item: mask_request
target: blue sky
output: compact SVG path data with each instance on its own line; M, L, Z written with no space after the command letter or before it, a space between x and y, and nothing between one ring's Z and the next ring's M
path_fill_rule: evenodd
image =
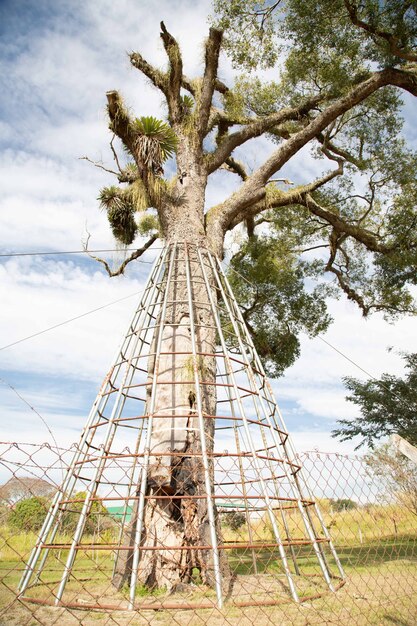
M0 74L2 96L0 126L1 155L0 242L1 252L21 251L78 250L87 226L92 235L91 248L114 248L114 241L96 201L98 190L112 179L78 158L85 155L112 165L105 111L105 91L118 88L138 115L165 115L158 96L129 64L126 53L137 48L155 65L164 65L164 56L159 37L159 22L162 18L182 45L187 75L197 74L202 56L202 43L207 31L208 1L159 2L157 12L153 2L73 0L69 3L46 1L0 2L1 53ZM3 322L0 328L0 347L95 308L130 295L128 299L0 352L0 377L14 386L47 420L60 446L77 440L89 408L127 324L150 267L145 261L132 264L125 276L110 280L97 264L81 255L2 258L0 264L0 290ZM316 449L352 452L353 444L340 444L329 437L337 419L356 416L355 408L345 401L341 377L364 375L320 340L303 338L301 359L273 387L298 449ZM400 350L417 350L416 321L404 318L393 327L376 315L366 322L353 305L342 299L330 305L335 322L324 338L377 377L384 371L400 374L403 370L401 358L395 351L387 353L388 345ZM0 385L1 425L0 440L49 441L51 437L38 417L5 385ZM297 183L316 175L320 165L311 164L302 152L283 173ZM232 190L234 184L225 176L215 176L208 190L209 203L214 203ZM266 141L248 146L249 161L254 163L272 149ZM415 140L415 104L408 97L406 109L407 129ZM226 80L233 78L229 63L222 58L221 77ZM155 254L151 251L142 260L150 262Z

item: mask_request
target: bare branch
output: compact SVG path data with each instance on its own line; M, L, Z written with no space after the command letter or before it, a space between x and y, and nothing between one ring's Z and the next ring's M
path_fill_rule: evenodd
M129 55L132 66L139 70L164 94L168 105L170 122L174 123L179 120L181 115L180 96L180 92L181 86L195 97L196 95L196 88L192 81L182 74L183 69L181 52L178 44L176 40L166 29L164 22L160 22L161 31L160 35L169 60L169 72L164 72L154 67L144 59L140 53L134 52Z
M110 147L112 151L115 161L119 170L120 174L122 174L122 169L120 165L116 151L113 145L113 142L115 138L115 137L114 133L113 136L110 142Z
M168 79L166 74L155 68L151 65L143 58L141 54L137 52L132 52L129 56L130 61L133 67L134 67L144 74L153 84L156 87L166 94L167 88Z
M151 236L151 237L142 248L135 250L130 256L126 258L116 270L112 270L106 260L96 256L92 254L88 251L88 243L90 239L91 235L87 232L87 238L85 242L82 242L83 248L89 257L103 265L107 273L111 277L119 276L123 274L126 267L130 262L137 259L145 253L155 241L159 238L159 234L155 234Z
M198 104L198 130L201 143L206 135L207 130L216 78L217 74L219 57L223 33L221 30L212 27L209 32L209 36L206 43L205 54L205 68L200 97Z
M183 69L182 58L179 46L176 40L167 30L163 21L160 22L161 31L160 35L164 45L169 61L168 84L165 93L168 105L170 122L174 123L179 120L181 114L180 99L180 92L183 77L182 72Z
M226 161L221 167L240 176L240 177L244 182L248 176L243 163L231 157L229 157Z
M224 95L230 91L229 87L223 83L220 79L216 78L214 81L214 89L223 95Z
M119 176L119 173L115 171L109 169L103 166L101 162L96 162L92 160L86 156L82 156L84 157L79 157L79 160L85 160L90 163L94 165L94 166L103 170L116 176Z

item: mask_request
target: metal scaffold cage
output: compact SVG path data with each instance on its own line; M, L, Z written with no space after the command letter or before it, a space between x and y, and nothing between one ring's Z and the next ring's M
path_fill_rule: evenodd
M300 602L337 590L344 582L344 573L318 505L303 475L303 470L246 325L219 260L208 249L189 243L171 243L163 249L155 262L138 307L91 410L60 488L56 493L20 581L19 592L21 601L75 608L125 610L172 608L215 608Z

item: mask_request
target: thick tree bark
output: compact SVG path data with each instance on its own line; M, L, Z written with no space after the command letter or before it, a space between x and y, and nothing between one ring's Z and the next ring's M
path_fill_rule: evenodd
M149 359L148 398L146 411L150 411L153 376L157 376L156 396L154 402L150 465L147 472L147 494L141 548L160 546L158 550L141 550L138 580L149 588L164 588L174 592L178 584L190 583L193 575L197 575L205 585L214 586L214 567L211 549L198 549L193 546L211 546L211 541L205 477L201 454L201 441L195 395L190 316L183 245L178 245L172 276L168 289L168 302L165 320L159 318L151 352L155 352L158 341L158 333L162 332L161 355L156 360L152 353ZM214 355L216 350L216 331L209 298L195 247L196 239L200 245L208 244L196 230L196 222L201 222L201 213L182 210L184 214L175 221L174 240L189 240L190 225L194 225L194 239L188 247L189 260L192 277L192 291L198 371L204 420L204 430L209 461L209 470L213 495L214 468L210 456L213 451L216 404L216 389L214 385L216 378L216 363ZM113 583L118 589L129 580L132 564L132 552L124 551L119 556ZM136 527L137 500L130 525L121 543L132 546ZM220 559L223 581L227 584L229 573L225 550L220 550ZM221 543L220 521L215 511L217 540ZM216 292L212 283L212 294L215 300ZM164 549L165 546L185 549Z

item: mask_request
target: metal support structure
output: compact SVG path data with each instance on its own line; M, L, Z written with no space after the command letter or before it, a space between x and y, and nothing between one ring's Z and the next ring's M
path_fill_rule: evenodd
M39 601L36 591L41 586L50 595L41 602L63 606L74 606L70 582L79 580L77 553L91 554L101 582L105 573L111 594L97 601L97 583L93 577L82 586L98 606L138 610L137 589L145 584L143 559L159 554L167 569L180 562L182 570L173 577L190 582L196 575L194 565L212 567L216 601L209 601L221 611L225 603L222 561L228 557L233 576L248 576L247 585L256 583L253 597L227 595L227 603L257 605L264 570L286 581L290 596L296 603L304 599L298 585L303 577L303 567L297 556L302 548L317 565L316 584L335 592L338 586L333 579L344 579L343 569L321 513L312 494L256 350L220 262L208 250L191 243L176 242L169 245L159 254L126 334L93 405L61 487L51 505L19 585L20 599ZM116 525L108 517L106 540L96 527L92 540L87 533L87 522L93 518L95 502L105 507L119 506L121 512ZM169 520L164 541L148 525L147 506L152 499L154 506L161 506ZM221 526L218 508L244 511L244 531L239 535ZM163 489L153 489L149 471L162 459L165 474L171 472L171 482ZM112 578L128 561L130 569L123 573L130 586L128 601L111 587ZM191 431L200 443L192 452L171 444L181 431L186 438ZM178 487L173 473L194 457L190 467L202 467L198 478L183 472L182 487ZM62 541L62 526L69 513L77 518L71 541ZM205 409L204 398L209 387L216 396L217 409L212 416ZM200 333L209 328L217 346L201 347ZM190 413L183 411L184 392L190 390ZM167 398L172 404L160 412L157 397ZM206 357L217 369L215 376L202 366ZM190 542L181 541L181 530L187 523ZM170 343L163 331L170 327L177 329ZM174 305L182 312L175 320L168 311ZM211 418L214 422L214 440L207 435ZM207 535L199 535L199 524L207 524ZM65 561L52 558L66 550ZM269 525L272 538L265 538L264 528ZM164 376L160 376L161 360L165 363ZM202 559L197 555L208 552L211 558ZM279 582L273 594L283 593ZM190 599L184 608L198 606ZM179 560L169 561L173 554L180 554ZM50 584L52 569L57 583ZM182 334L188 338L185 343L178 339ZM248 574L235 574L233 567ZM282 575L276 568L277 561L282 567ZM120 554L130 555L118 562ZM175 593L175 586L166 593Z
M301 492L295 480L291 480L288 470L288 464L284 461L282 467L294 498L295 498L308 535L311 541L325 579L331 591L335 591L323 553L319 546L308 510L303 505ZM271 418L263 400L261 392L262 386L258 389L259 397L259 402L266 422L270 426L272 439L273 439L276 447L279 451L281 445L285 446L285 441L279 441L272 425ZM245 348L239 336L240 349L242 353L246 358L246 362L249 380L253 389L257 388L254 374L249 361ZM230 309L226 296L225 300L233 324L236 328L235 314L241 325L245 328L244 321L236 303L234 311ZM252 357L255 357L256 352L248 332L247 342L253 352ZM229 297L232 298L232 293L227 280L223 273L223 277L229 292ZM222 271L220 266L220 273Z
M143 468L141 476L139 499L138 517L136 521L136 526L133 555L133 561L130 588L129 608L131 611L134 607L138 569L140 554L140 545L143 528L145 500L145 494L147 482L147 471L149 464L151 439L156 396L156 388L158 377L158 356L161 352L162 340L163 334L162 330L165 319L169 291L168 287L172 275L176 249L175 244L170 251L169 265L168 272L167 283L160 319L159 333L157 342L155 366L152 382L151 402L148 414L147 436L145 446Z

